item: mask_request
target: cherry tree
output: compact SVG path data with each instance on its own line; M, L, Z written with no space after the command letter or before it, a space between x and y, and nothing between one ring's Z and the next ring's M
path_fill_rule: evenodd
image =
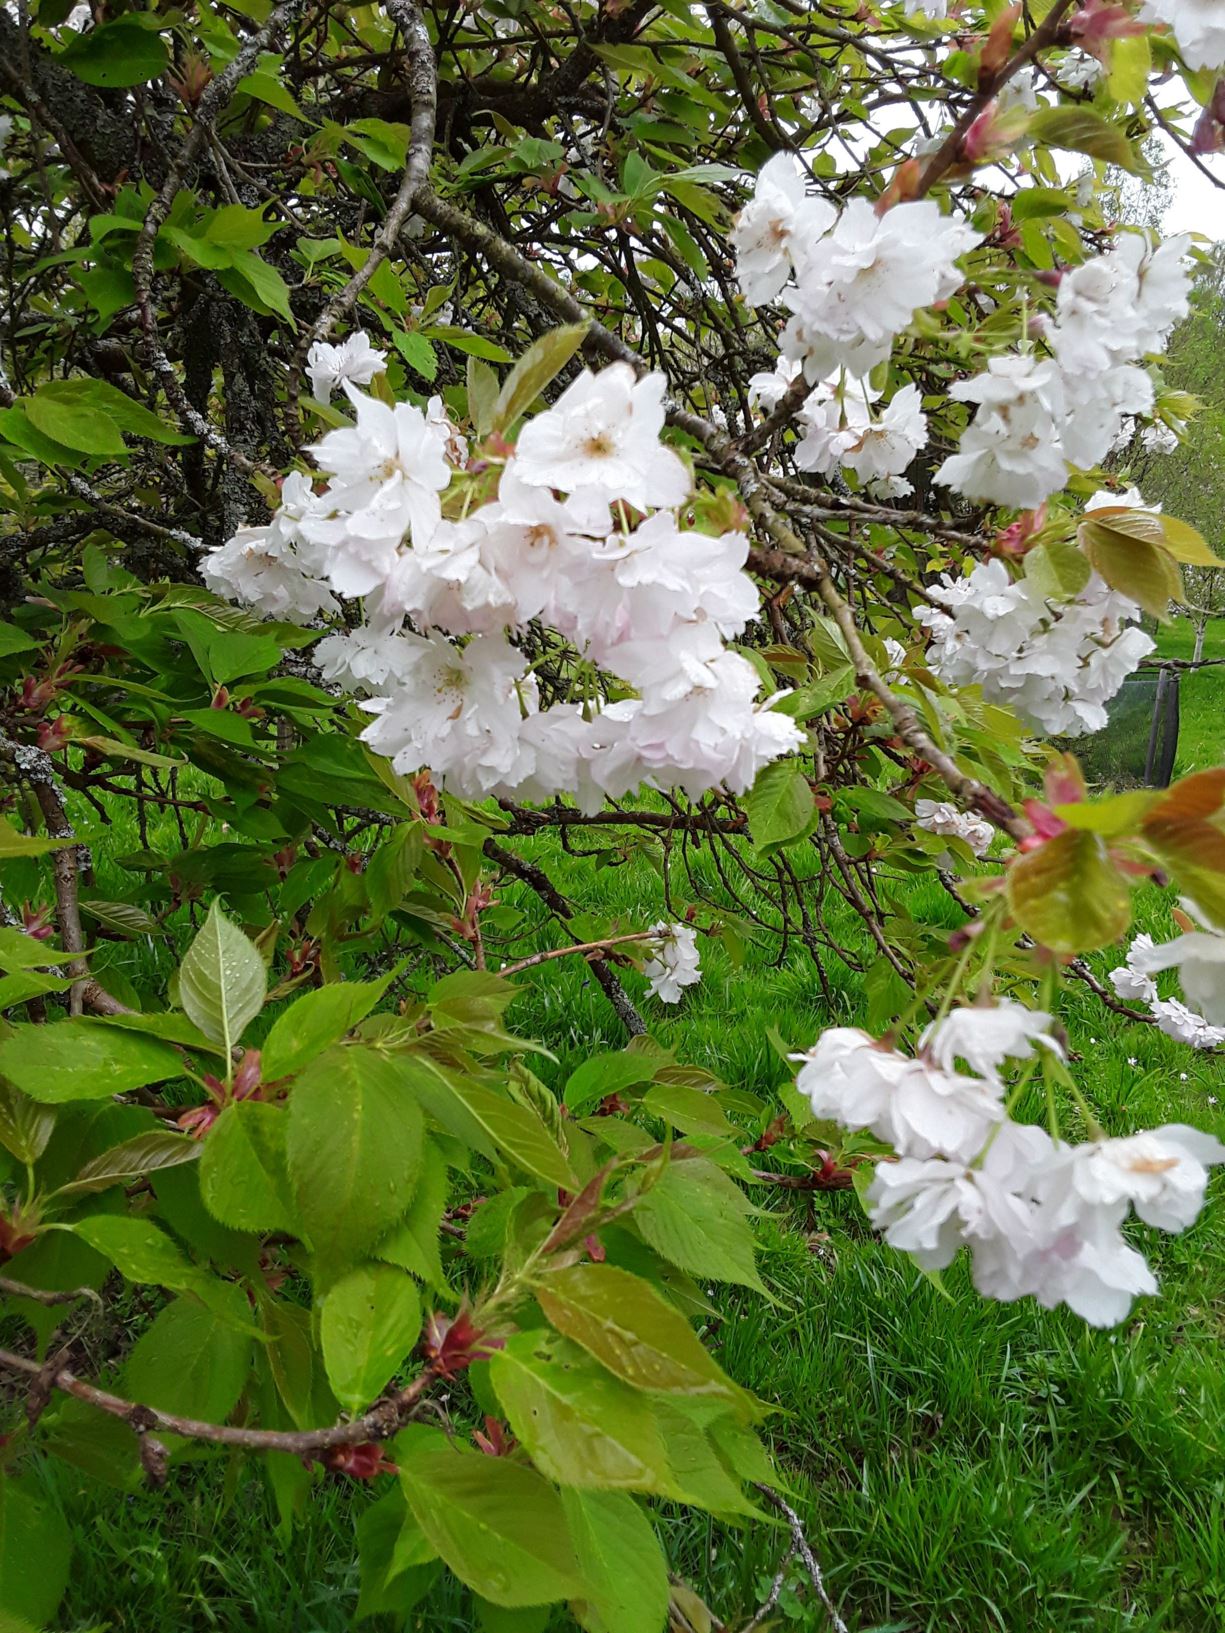
M1194 403L1164 382L1160 355L1187 312L1197 244L1113 219L1118 170L1147 186L1156 134L1205 168L1225 141L1225 23L1216 0L826 0L825 4L317 5L116 12L52 3L0 14L6 269L2 346L0 752L6 767L0 1064L0 1286L21 1326L0 1367L28 1389L26 1421L5 1445L4 1494L47 1569L0 1585L31 1622L55 1614L67 1557L63 1521L34 1498L22 1462L44 1455L174 1491L178 1463L236 1448L256 1457L288 1529L320 1478L376 1484L358 1529L362 1613L408 1613L450 1571L488 1618L562 1603L590 1633L649 1633L683 1603L650 1518L654 1499L781 1521L832 1626L844 1626L760 1435L766 1406L729 1379L693 1327L710 1280L758 1288L751 1190L854 1188L884 1243L936 1272L965 1248L981 1296L1062 1306L1107 1327L1159 1287L1127 1224L1189 1229L1225 1146L1190 1126L1104 1127L1070 1057L1060 1004L1071 989L1197 1049L1225 1041L1225 768L1150 793L1089 790L1068 744L1104 726L1107 705L1155 643L1139 623L1187 600L1183 577L1222 565L1200 533L1133 480L1183 436ZM701 980L704 952L743 937L802 951L826 1000L833 954L859 973L882 1024L789 1040L788 1082L735 1095L652 1040L651 1019ZM516 976L560 958L583 959L626 1042L554 1081L515 1021ZM627 834L661 862L659 915L639 924L581 913L550 872L547 838L613 845ZM146 1286L153 1314L107 1377L90 1364L89 1323L122 1283ZM950 937L910 919L895 876L937 876L963 921ZM1133 889L1153 879L1182 897L1172 943L1131 935Z

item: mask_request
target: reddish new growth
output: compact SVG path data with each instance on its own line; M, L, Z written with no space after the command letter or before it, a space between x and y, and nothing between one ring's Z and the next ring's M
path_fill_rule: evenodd
M210 1100L183 1113L177 1120L178 1126L196 1138L201 1138L208 1133L226 1106L232 1101L258 1098L262 1086L260 1051L247 1048L236 1070L230 1089L212 1073L202 1073L202 1081L210 1096Z
M517 1444L505 1425L487 1414L484 1419L484 1432L478 1430L473 1432L473 1439L480 1450L490 1457L499 1457L507 1455Z
M381 1474L399 1474L398 1466L386 1459L384 1446L376 1442L364 1442L359 1444L338 1446L326 1449L317 1460L330 1472L361 1480L370 1480Z
M467 1308L462 1306L453 1318L436 1311L428 1318L422 1341L422 1352L432 1371L439 1377L451 1379L477 1361L486 1358L505 1344L503 1339L490 1336L476 1327Z
M24 1209L18 1203L9 1214L0 1210L0 1263L12 1258L36 1240L38 1219L35 1213Z

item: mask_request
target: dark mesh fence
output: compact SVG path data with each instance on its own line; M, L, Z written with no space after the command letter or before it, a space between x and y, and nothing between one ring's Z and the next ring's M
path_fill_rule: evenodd
M1108 707L1109 721L1102 731L1072 744L1089 781L1119 787L1167 787L1171 779L1178 745L1179 721L1179 671L1163 668L1132 675Z

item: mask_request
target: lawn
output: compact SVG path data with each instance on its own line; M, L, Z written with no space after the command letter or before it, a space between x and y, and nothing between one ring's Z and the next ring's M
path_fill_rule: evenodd
M854 1630L928 1633L1210 1633L1225 1626L1225 1256L1221 1185L1198 1227L1179 1239L1138 1233L1162 1280L1161 1297L1140 1302L1122 1329L1100 1334L1070 1315L980 1301L957 1265L939 1288L874 1240L851 1192L802 1198L763 1188L762 1272L771 1300L741 1289L713 1289L709 1337L729 1372L777 1408L766 1430L842 1612ZM251 1463L217 1461L180 1467L162 1495L85 1487L64 1464L42 1466L68 1508L78 1552L60 1623L63 1629L334 1633L352 1626L357 1594L352 1527L372 1493L361 1486L320 1483L293 1537L277 1533L275 1505ZM766 1036L771 1026L794 1048L808 1047L823 1026L863 1018L861 978L834 957L826 964L833 1002L826 1003L806 950L762 940L737 964L725 944L703 942L704 978L675 1011L642 999L652 1032L683 1060L704 1064L731 1086L769 1091L787 1070ZM1108 1130L1187 1120L1225 1136L1221 1064L1110 1014L1085 993L1066 1014L1085 1095ZM731 1529L676 1510L660 1514L673 1569L693 1583L732 1630L741 1627L764 1596L785 1540L768 1524ZM555 1083L592 1051L624 1042L617 1022L582 963L566 959L528 972L510 1018L516 1031L543 1039L558 1057L538 1070ZM583 907L639 928L664 912L659 859L649 850L611 854L605 867L564 854L551 836L520 844ZM1188 677L1181 770L1216 761L1224 670ZM426 1633L472 1626L462 1591L452 1585L426 1602L407 1625ZM936 882L890 882L917 918L951 928L961 916ZM107 871L133 839L84 812L104 892ZM821 1612L787 1590L778 1625L822 1629ZM170 958L146 941L108 949L109 979L137 960ZM1170 934L1169 903L1152 891L1141 900L1142 925L1160 937ZM702 886L717 895L719 876L705 851L694 864ZM400 1633L386 1617L362 1624L377 1633ZM851 923L839 927L849 947L861 947ZM686 904L682 878L672 878L678 907ZM508 891L504 907L530 907Z

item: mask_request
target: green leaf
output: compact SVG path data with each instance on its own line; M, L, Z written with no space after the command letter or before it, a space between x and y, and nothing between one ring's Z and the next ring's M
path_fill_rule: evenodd
M339 1402L350 1411L361 1411L376 1399L415 1346L421 1331L421 1309L416 1287L408 1275L389 1264L366 1264L348 1273L327 1292L321 1311L321 1343L329 1381Z
M46 1500L0 1471L0 1616L20 1617L39 1625L54 1619L67 1585L72 1548L71 1533L62 1515Z
M376 118L364 118L347 122L342 129L342 139L381 169L391 172L401 171L405 167L411 132L408 124L392 123Z
M402 1491L396 1486L362 1512L356 1527L360 1574L360 1591L356 1614L357 1621L385 1612L404 1618L423 1595L433 1578L436 1554L406 1504Z
M655 1418L641 1393L618 1381L576 1345L545 1330L517 1334L490 1358L490 1376L512 1429L542 1473L558 1484L597 1489L619 1489L673 1495L666 1449Z
M532 405L580 348L589 328L587 322L554 328L539 337L516 363L501 388L494 409L491 430L506 433Z
M397 330L392 333L392 342L410 368L429 382L434 382L438 371L438 360L434 346L423 334L413 330Z
M14 927L0 926L0 970L6 971L38 969L59 958L60 954L55 949Z
M787 693L773 705L774 709L798 721L809 721L845 699L855 687L855 673L852 665L842 665L812 681Z
M189 1260L172 1239L148 1219L125 1215L105 1214L82 1219L61 1228L68 1229L111 1261L127 1280L137 1283L158 1285L177 1292L197 1291L213 1280L206 1271Z
M428 337L469 356L493 362L504 363L511 361L511 354L501 345L452 325L438 325L428 329Z
M587 1633L660 1633L667 1621L670 1595L667 1562L655 1531L639 1503L623 1493L564 1490L561 1495L584 1583L583 1599L573 1607L578 1620Z
M499 390L498 380L495 372L485 363L469 355L466 371L468 415L479 437L483 438L489 434Z
M258 311L264 311L283 317L290 326L295 326L289 297L290 293L283 277L275 268L251 251L236 251L232 253L230 269L219 273L218 280L230 292ZM253 294L255 299L251 300L248 295Z
M452 1442L440 1429L411 1424L393 1442L406 1501L431 1544L458 1578L494 1604L512 1607L543 1604L582 1596L583 1586L560 1497L539 1473L507 1459L486 1457Z
M223 915L217 902L213 902L204 924L188 950L179 969L178 988L180 1006L205 1036L222 1046L227 1058L248 1024L261 1011L267 988L267 971L258 951L244 933Z
M58 61L70 69L74 76L90 85L108 89L123 88L145 83L162 75L168 63L168 50L158 34L138 20L138 16L124 16L78 34L58 56Z
M1165 547L1176 561L1191 565L1210 567L1225 567L1225 561L1214 553L1201 533L1191 525L1172 516L1162 513L1157 518L1161 530Z
M1145 168L1132 144L1117 126L1089 106L1064 104L1041 108L1030 116L1026 133L1038 144L1084 153L1133 173L1141 173Z
M1111 42L1109 52L1109 73L1107 82L1110 95L1119 103L1139 103L1143 101L1152 70L1152 50L1149 38L1144 33L1136 36L1116 38Z
M157 922L143 909L133 903L96 900L81 900L80 907L81 912L107 929L126 937L157 934L158 930Z
M4 816L0 815L0 860L7 860L17 857L41 855L73 843L71 839L36 835L32 836L19 832Z
M155 1130L119 1144L86 1162L73 1179L54 1193L57 1197L94 1193L141 1177L151 1172L197 1160L201 1153L201 1143L185 1135L164 1130Z
M437 1145L427 1139L424 1145L421 1175L404 1218L372 1249L378 1258L409 1271L428 1285L444 1292L448 1290L440 1254L439 1239L441 1223L449 1195L447 1163Z
M683 1316L643 1279L611 1265L583 1264L542 1275L533 1285L539 1302L551 1325L592 1354L616 1376L639 1389L714 1397L740 1407L748 1400L711 1358Z
M117 1094L184 1075L182 1059L172 1046L157 1039L109 1027L103 1020L91 1017L75 1017L44 1026L21 1026L0 1043L0 1073L33 1099L48 1103L108 1099Z
M1060 602L1072 599L1086 586L1092 573L1092 567L1084 552L1068 541L1051 540L1026 554L1024 561L1025 575L1044 599Z
M57 1115L55 1111L30 1099L10 1084L0 1080L0 1144L23 1165L32 1165L45 1149L55 1125Z
M511 1100L473 1078L452 1070L446 1070L424 1056L409 1057L420 1074L429 1074L430 1086L439 1085L462 1113L454 1131L462 1129L465 1120L474 1125L475 1139L469 1139L477 1150L489 1143L517 1166L552 1185L572 1191L582 1188L565 1154L536 1110ZM429 1107L437 1116L437 1106Z
M611 1094L652 1081L662 1062L659 1058L634 1051L628 1050L592 1055L576 1068L565 1084L563 1100L567 1108L578 1117Z
M9 622L0 621L0 658L20 652L35 650L41 645L38 640Z
M200 1172L201 1196L216 1220L237 1230L260 1233L297 1231L298 1225L287 1174L285 1151L289 1117L285 1109L255 1101L236 1101L227 1106L203 1141Z
M279 1015L270 1030L261 1050L261 1069L265 1081L272 1082L300 1071L308 1062L342 1039L373 1010L384 995L394 975L394 970L377 982L335 982L306 993Z
M1069 829L1044 842L1039 848L1013 861L1007 873L1008 904L1017 923L1039 943L1058 953L1078 953L1110 945L1124 934L1130 921L1130 893L1127 880L1111 857L1102 836L1086 830Z
M287 86L273 69L260 67L245 76L235 86L235 95L244 94L293 117L303 122L310 123ZM282 60L269 53L267 57L270 63L278 63Z
M814 795L806 777L794 761L783 760L765 767L744 799L754 842L765 857L805 836L818 818Z
M632 1217L644 1239L665 1259L699 1277L745 1285L765 1293L755 1262L755 1237L749 1222L751 1207L740 1188L715 1165L706 1161L673 1158L657 1181L636 1203Z
M125 457L127 450L119 430L112 420L96 408L68 401L61 401L41 390L25 400L23 405L30 422L46 436L71 449L102 457Z
M403 823L396 828L389 839L379 846L372 856L363 877L372 910L377 920L401 905L421 866L424 850L423 830L420 823Z
M244 1292L237 1285L218 1283L217 1292L229 1307L229 1319L224 1319L192 1298L178 1297L165 1307L135 1344L123 1369L121 1392L127 1397L160 1410L215 1423L225 1422L248 1382L252 1341L243 1328L247 1325L248 1307Z
M103 414L122 431L169 445L181 445L193 442L193 438L180 432L176 426L167 425L154 413L108 381L96 378L74 377L48 381L39 388L38 397L45 402L52 401L67 407L94 410Z
M1095 511L1079 525L1078 537L1090 563L1110 586L1138 602L1143 609L1159 619L1169 620L1169 601L1183 597L1182 577L1177 564L1163 542L1163 532L1158 520L1141 512L1118 513Z
M384 1235L406 1212L420 1173L425 1122L403 1065L366 1047L336 1047L306 1068L290 1096L287 1150L288 1169L302 1223L315 1248L337 1261L351 1260Z

